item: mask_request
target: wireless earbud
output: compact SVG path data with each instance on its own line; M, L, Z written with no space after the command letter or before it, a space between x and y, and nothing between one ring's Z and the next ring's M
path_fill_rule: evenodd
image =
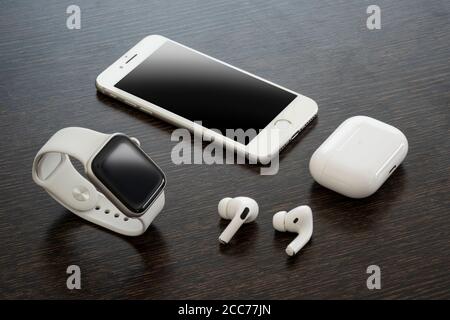
M313 222L312 211L309 206L304 205L295 208L288 212L284 211L278 212L273 216L273 226L277 231L286 232L295 232L299 235L288 245L286 249L286 253L290 256L297 254L311 238L313 231Z
M231 219L231 222L229 224L219 237L219 241L224 244L226 244L230 241L242 224L254 221L257 218L259 210L258 205L255 200L247 197L238 197L234 198L225 198L220 201L218 205L218 211L220 216L225 219Z

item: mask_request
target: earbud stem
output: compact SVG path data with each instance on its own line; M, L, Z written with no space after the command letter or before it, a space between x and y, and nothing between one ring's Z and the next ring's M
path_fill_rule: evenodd
M231 221L224 231L223 231L219 237L219 241L223 244L225 244L229 243L232 238L245 221L245 219L242 219L239 214L236 214L236 215Z
M286 253L290 256L292 256L298 253L306 244L310 239L312 235L312 232L308 234L300 234L288 245L286 249Z

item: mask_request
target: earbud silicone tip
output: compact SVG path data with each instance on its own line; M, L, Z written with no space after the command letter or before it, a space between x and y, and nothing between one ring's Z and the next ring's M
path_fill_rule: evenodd
M220 201L218 205L218 212L221 217L225 219L227 219L227 207L230 200L231 202L232 198L227 197L220 200Z
M286 231L285 224L285 217L287 213L286 211L279 211L281 212L277 212L273 217L273 225L274 229L281 232L285 232Z

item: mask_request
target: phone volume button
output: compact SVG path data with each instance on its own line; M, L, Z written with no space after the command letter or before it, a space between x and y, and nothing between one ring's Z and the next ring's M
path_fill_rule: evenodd
M127 99L125 98L118 98L119 100L128 105L134 107L136 107L136 105Z

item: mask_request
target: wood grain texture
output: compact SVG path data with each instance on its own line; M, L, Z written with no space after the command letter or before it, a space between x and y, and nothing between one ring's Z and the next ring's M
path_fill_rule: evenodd
M197 0L153 1L56 1L2 1L0 5L0 50L1 54L0 105L0 191L0 298L64 298L210 299L393 298L450 298L450 179L449 139L450 127L450 2L446 0L375 1L382 8L382 30L369 32L365 27L368 1L201 1ZM280 172L274 176L260 176L258 168L241 165L174 165L170 160L172 126L96 93L94 82L99 73L140 39L149 34L161 34L313 98L319 105L319 116L281 155ZM57 130L67 126L82 126L105 132L125 132L140 139L143 147L167 174L167 205L148 232L138 238L125 238L89 224L66 211L31 181L32 158L43 143ZM308 161L313 152L342 121L353 115L368 115L398 127L409 138L410 150L404 163L374 196L361 200L351 200L318 186L308 173ZM310 204L314 213L315 232L312 240L296 258L288 259L283 249L295 235L275 233L271 224L272 214L279 210L288 210L301 204ZM247 195L257 200L261 210L257 221L242 228L230 246L222 248L216 239L226 224L219 221L216 205L223 196ZM67 30L65 8L74 2L82 9L82 30ZM370 291L366 288L366 267L372 264L380 265L382 272L382 290ZM82 272L82 290L66 290L66 267L71 264L80 265Z

